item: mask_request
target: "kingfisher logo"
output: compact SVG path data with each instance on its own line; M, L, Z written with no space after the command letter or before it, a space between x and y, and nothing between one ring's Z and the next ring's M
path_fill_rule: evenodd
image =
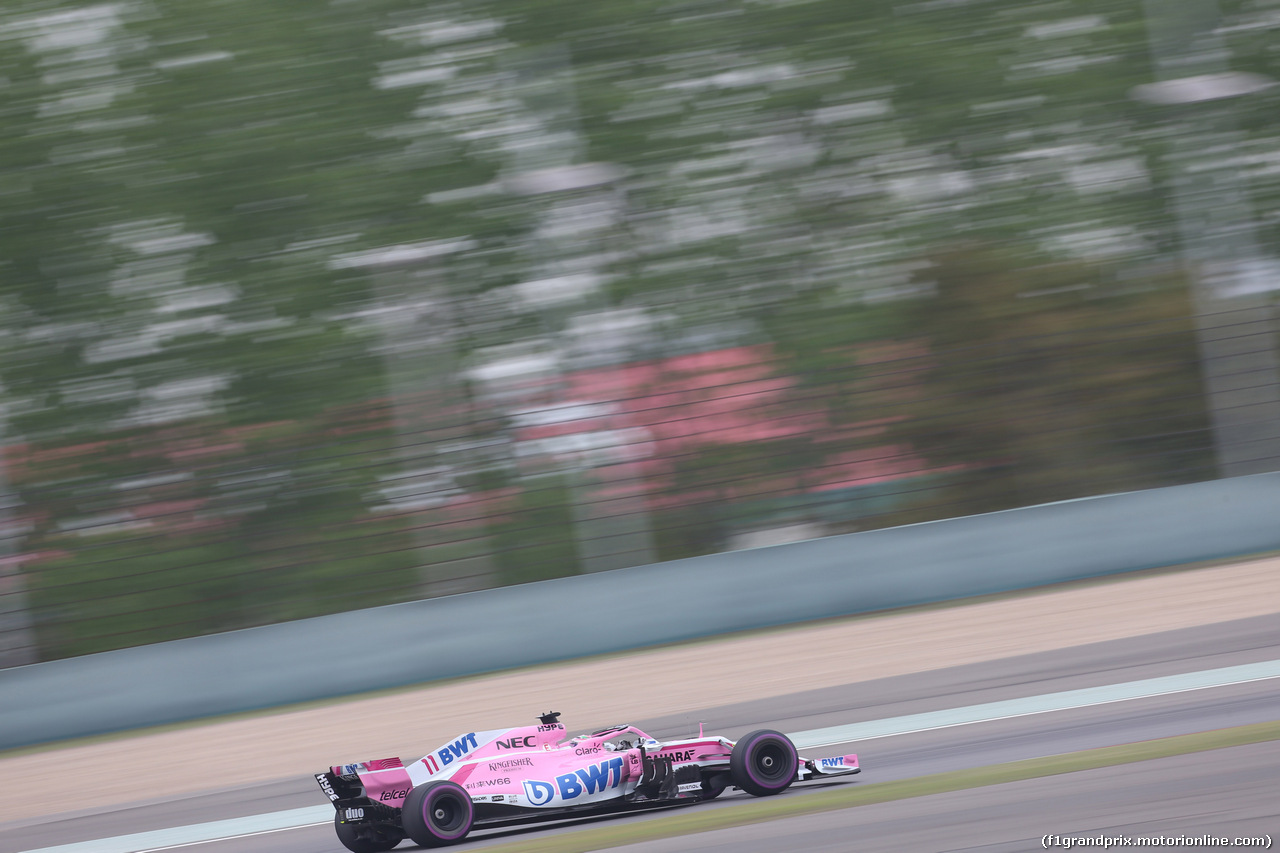
M545 805L551 801L555 794L555 787L549 783L541 781L531 780L526 780L523 784L527 798L531 806L540 806Z

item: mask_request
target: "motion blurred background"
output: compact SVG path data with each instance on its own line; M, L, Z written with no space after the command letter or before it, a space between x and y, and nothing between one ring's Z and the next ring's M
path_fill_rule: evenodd
M1280 469L1280 408L1274 316L1280 260L1280 0L497 0L460 3L413 0L126 0L95 3L7 0L0 18L0 665L9 666L358 608L832 534Z

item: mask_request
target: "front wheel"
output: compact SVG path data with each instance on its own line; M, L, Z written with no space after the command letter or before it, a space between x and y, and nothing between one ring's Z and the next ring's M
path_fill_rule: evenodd
M729 783L729 776L722 772L713 775L705 776L701 779L700 800L704 801L715 799L723 793Z
M430 848L446 846L459 842L469 833L474 821L474 810L469 794L459 785L450 781L441 780L426 783L412 789L406 797L402 811L402 823L407 836L420 846Z
M335 815L335 830L340 843L353 853L384 853L395 847L402 839L398 837L389 837L370 828L358 828L355 824L342 823L339 815Z
M756 730L736 742L730 757L730 776L734 785L754 796L766 796L780 793L790 786L797 776L799 760L795 747L786 735L772 730Z

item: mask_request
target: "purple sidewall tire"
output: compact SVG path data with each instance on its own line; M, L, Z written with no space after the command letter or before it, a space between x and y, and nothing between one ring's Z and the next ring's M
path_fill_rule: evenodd
M786 735L772 730L758 730L750 733L738 741L732 751L730 761L730 774L732 783L752 796L767 796L780 793L788 788L797 777L799 761L795 747Z
M474 808L469 795L465 789L453 782L441 780L426 783L416 787L406 796L402 812L402 823L408 837L420 846L429 848L447 846L461 841L471 830L474 819Z

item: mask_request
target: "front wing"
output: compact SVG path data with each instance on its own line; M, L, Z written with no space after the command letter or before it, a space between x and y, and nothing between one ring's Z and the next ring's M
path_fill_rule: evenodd
M799 780L804 781L824 776L850 775L861 772L857 754L848 754L839 756L815 759L801 759L800 763Z

